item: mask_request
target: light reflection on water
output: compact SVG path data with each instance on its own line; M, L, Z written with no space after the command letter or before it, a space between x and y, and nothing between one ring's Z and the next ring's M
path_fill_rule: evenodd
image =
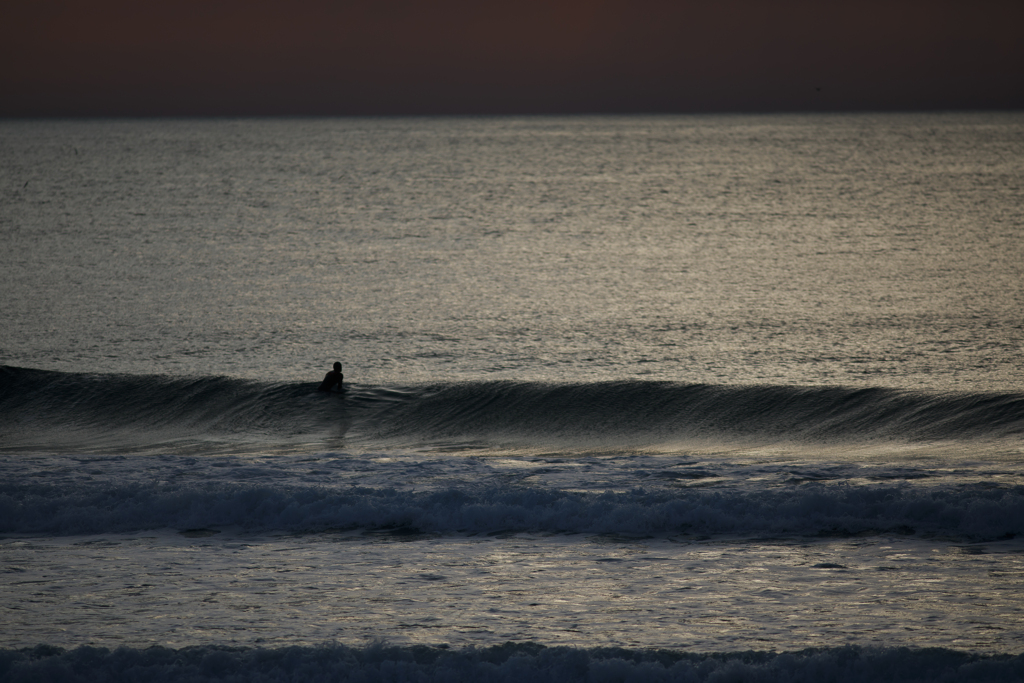
M351 380L369 384L491 379L582 381L639 378L708 383L833 384L976 391L1017 390L1024 361L1024 243L1019 238L1024 125L1019 114L603 117L515 119L3 122L0 133L8 151L1 173L9 231L0 263L5 279L3 350L8 364L62 370L214 375L295 381L315 378L338 357Z
M583 647L610 646L716 651L750 648L781 651L848 644L953 648L981 652L1015 652L1020 640L1024 610L1013 596L1024 589L1024 559L1010 541L961 546L949 542L877 537L842 541L702 541L684 538L622 538L513 535L445 538L358 533L303 536L235 536L168 533L2 541L0 551L19 574L4 589L3 602L10 607L4 646L22 647L44 642L61 645L143 646L156 641L175 648L213 641L224 644L312 644L335 640L354 644L383 638L397 644L489 645L524 640Z
M0 602L6 613L3 645L241 645L371 641L488 645L507 641L737 651L879 644L1017 653L1022 637L1019 396L1024 358L1024 242L1020 238L1024 117L1013 114L112 121L1 121L0 363L45 370L53 391L36 391L31 372L17 372L20 393L3 397L0 497L14 530L1 540ZM343 360L351 391L345 399L308 392L334 360ZM798 386L897 389L810 396ZM382 410L378 421L350 409L348 401Z

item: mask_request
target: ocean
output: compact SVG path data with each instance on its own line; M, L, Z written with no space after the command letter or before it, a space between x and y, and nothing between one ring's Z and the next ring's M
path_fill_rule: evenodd
M998 113L1 121L0 129L0 679L8 681L1018 681L1024 673L1024 114ZM335 360L344 363L344 393L316 389Z

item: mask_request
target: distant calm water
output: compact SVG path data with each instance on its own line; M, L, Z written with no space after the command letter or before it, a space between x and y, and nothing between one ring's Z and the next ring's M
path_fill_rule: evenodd
M924 114L637 117L92 121L0 121L0 624L0 678L71 669L86 677L244 678L378 676L395 680L580 679L714 680L717 675L769 681L832 672L833 680L1018 680L1024 673L1024 214L1024 114ZM344 362L346 395L318 395L315 388L334 360Z

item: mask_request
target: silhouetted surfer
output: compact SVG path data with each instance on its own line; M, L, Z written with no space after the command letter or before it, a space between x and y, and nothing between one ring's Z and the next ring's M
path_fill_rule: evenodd
M336 384L339 391L343 391L343 381L342 364L336 361L333 366L333 370L327 373L321 385L319 386L318 391L330 392Z

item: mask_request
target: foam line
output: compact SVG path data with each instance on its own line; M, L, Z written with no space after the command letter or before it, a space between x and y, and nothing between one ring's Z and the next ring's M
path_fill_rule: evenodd
M333 644L309 647L265 648L232 648L201 646L174 649L165 647L104 649L85 646L70 650L47 646L20 650L0 649L0 678L13 683L43 680L87 682L149 681L155 683L185 681L200 683L210 681L417 681L422 683L472 681L525 681L569 683L576 681L648 681L652 683L734 681L757 683L796 683L826 681L841 683L1018 681L1024 678L1024 655L980 655L945 649L878 649L851 647L806 650L792 653L759 652L695 653L683 651L548 647L532 643L511 643L485 648L452 649L426 646L398 647L379 642L362 648Z
M998 490L982 486L942 489L883 486L860 487L809 485L796 489L755 491L682 489L612 493L586 493L525 487L472 490L455 489L418 493L389 489L249 486L221 484L135 484L86 486L77 488L12 482L0 485L0 532L55 535L111 533L163 528L178 529L232 527L258 531L280 530L308 532L343 529L403 529L442 534L481 533L499 530L558 533L764 535L844 535L870 533L940 534L977 539L1008 538L1024 533L1024 486Z

